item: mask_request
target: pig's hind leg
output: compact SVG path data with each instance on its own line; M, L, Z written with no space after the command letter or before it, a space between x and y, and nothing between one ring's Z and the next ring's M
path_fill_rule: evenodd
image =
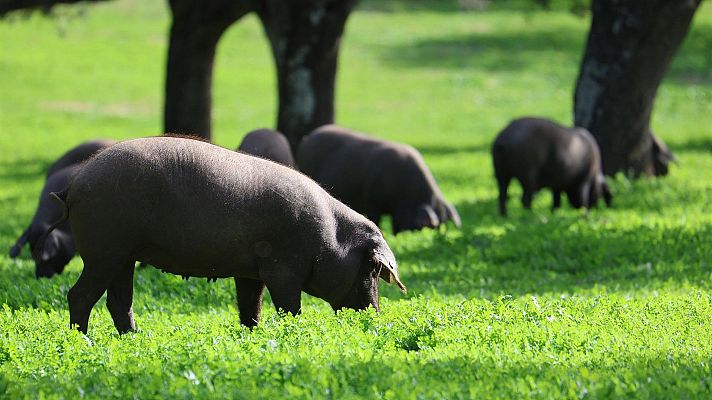
M111 269L103 269L107 264L103 262L97 262L84 258L84 268L79 278L75 284L68 292L67 297L70 315L70 325L78 327L78 330L86 334L88 329L88 323L91 311L93 307L107 289L112 279L114 274L106 273Z
M241 323L248 327L255 327L259 322L265 285L264 281L237 277L235 279L237 299L237 304Z
M276 310L291 314L295 316L301 314L301 289L292 287L285 286L277 287L267 285Z
M133 290L134 261L128 261L116 275L110 284L107 291L107 307L112 317L115 327L120 334L135 331L135 325L132 308Z
M508 189L511 179L511 177L498 174L496 177L498 184L499 195L498 198L498 203L499 211L500 215L505 216L507 215L506 204L508 196Z

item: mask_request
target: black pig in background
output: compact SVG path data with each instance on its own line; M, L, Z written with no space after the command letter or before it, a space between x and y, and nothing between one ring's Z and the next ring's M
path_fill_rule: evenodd
M553 195L552 210L560 207L560 197L562 192L566 193L572 206L576 208L584 207L588 209L596 205L599 198L603 197L607 205L611 205L612 195L601 172L601 159L598 146L592 135L585 128L568 128L546 119L527 117L512 121L506 128L499 133L492 147L492 152L495 174L499 189L499 211L502 216L507 214L506 204L508 187L512 178L516 178L523 188L522 203L525 208L529 209L535 193L542 188L550 188Z
M325 125L306 135L297 150L296 158L299 169L314 179L335 197L366 216L378 225L383 214L392 216L394 233L425 228L435 228L451 220L458 228L461 224L458 212L444 197L420 153L409 145L376 139L335 125Z
M243 140L238 148L239 151L266 159L274 161L293 168L295 167L295 162L287 138L281 133L275 130L267 129L258 129L248 133Z
M96 153L116 143L110 140L95 140L82 143L66 152L49 167L47 174L47 179L41 193L36 212L30 224L9 251L9 256L14 259L19 255L24 245L29 244L35 263L35 274L37 278L48 277L61 273L75 254L76 250L73 237L68 223L62 223L48 236L41 251L34 251L37 242L40 237L53 223L61 218L63 213L59 205L49 199L49 193L62 190L67 187L73 177L81 168L82 164Z

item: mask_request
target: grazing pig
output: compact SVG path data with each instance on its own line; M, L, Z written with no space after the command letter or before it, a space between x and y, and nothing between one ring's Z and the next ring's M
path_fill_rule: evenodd
M28 243L32 251L35 264L35 274L36 278L47 277L62 273L65 267L76 253L74 240L68 223L60 224L48 237L44 245L39 251L35 252L36 243L40 237L50 226L54 222L62 217L62 209L54 202L49 199L48 194L65 188L81 167L81 163L90 158L93 154L110 146L116 142L105 140L97 140L83 143L67 152L50 166L46 181L41 193L38 207L30 224L9 251L9 257L14 258L19 255L23 246Z
M240 145L238 151L274 161L293 168L295 167L294 159L288 141L284 135L278 131L267 129L258 129L247 134Z
M296 159L299 169L318 182L337 198L368 217L374 223L379 224L382 215L389 213L392 217L394 234L406 230L416 230L427 227L433 228L452 220L456 226L460 227L460 218L455 208L445 200L419 152L411 146L376 139L333 125L327 125L319 128L306 136L298 147Z
M107 139L99 139L85 142L69 150L53 163L48 169L46 176L48 178L57 171L68 166L79 164L87 160L96 153L116 143L115 141Z
M300 295L302 291L326 300L336 310L343 307L362 309L372 306L379 310L378 277L405 289L398 276L396 260L378 228L365 218L332 197L308 177L280 164L221 148L201 141L170 137L155 137L121 142L104 151L85 165L66 190L51 195L64 205L84 267L80 277L68 294L70 322L86 333L91 309L103 293L107 291L107 305L118 332L135 330L132 309L134 261L142 261L168 272L186 277L235 278L241 323L253 327L259 320L263 290L267 286L276 308L295 314L300 311Z
M539 189L546 187L551 189L553 194L553 203L552 210L560 207L560 194L565 191L572 206L576 208L584 207L587 209L595 206L601 195L609 207L613 198L601 172L601 164L598 146L591 134L585 128L566 128L552 121L538 118L522 118L513 121L496 137L492 149L492 154L495 173L499 188L499 210L501 215L506 215L507 189L512 178L518 178L523 190L522 201L525 208L530 209L533 196Z

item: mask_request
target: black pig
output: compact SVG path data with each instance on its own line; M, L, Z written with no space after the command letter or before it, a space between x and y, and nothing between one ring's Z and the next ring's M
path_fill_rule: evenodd
M259 157L274 161L293 168L295 164L288 141L284 135L277 131L269 129L259 129L251 132L246 135L237 150Z
M611 205L612 195L602 174L599 149L592 135L585 128L567 128L549 120L537 118L523 118L512 121L497 137L492 147L492 152L495 174L499 188L499 210L501 215L506 215L507 189L512 178L518 178L523 190L522 201L524 208L530 209L533 196L540 188L551 188L553 195L553 209L559 208L561 192L565 192L572 206L576 208L584 207L587 209L595 206L599 198L603 197L607 205Z
M452 220L456 226L460 227L460 218L455 208L445 200L419 152L411 146L377 139L333 125L325 125L306 135L298 148L296 157L298 168L318 182L337 198L368 217L378 225L383 214L391 214L394 233L406 230L417 230L423 228L433 228Z
M61 224L49 235L43 247L40 251L35 252L35 245L42 234L49 228L51 224L62 216L62 209L54 202L49 199L48 194L65 188L81 167L81 163L90 158L93 154L110 146L116 142L108 140L96 140L83 143L67 152L51 165L47 174L47 179L41 193L37 209L31 223L10 249L9 254L11 258L18 257L24 244L29 244L35 263L35 274L36 278L45 277L50 277L56 274L62 273L65 267L76 253L73 237L68 223Z
M57 171L66 167L82 163L92 157L96 153L116 143L114 140L104 139L99 139L85 142L71 149L65 153L49 167L46 176L48 178Z
M263 290L267 286L276 308L295 314L300 311L300 295L303 291L326 300L335 310L343 307L362 309L371 306L379 310L378 276L405 289L398 276L396 260L378 228L365 218L332 197L308 177L280 164L221 148L205 142L173 137L156 137L121 142L104 151L84 165L67 190L51 194L64 205L84 267L81 276L68 294L70 322L86 333L91 309L106 290L108 308L118 332L135 330L132 308L134 261L142 261L165 271L187 277L235 278L241 323L253 327L259 320Z

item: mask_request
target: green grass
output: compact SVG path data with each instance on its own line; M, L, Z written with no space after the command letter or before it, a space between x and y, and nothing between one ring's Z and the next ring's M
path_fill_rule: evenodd
M704 1L683 47L659 91L652 128L669 143L680 159L667 179L630 181L620 177L613 182L614 208L593 210L588 217L567 207L552 216L549 195L541 192L531 213L522 211L514 186L508 220L496 216L496 191L488 148L494 136L512 117L535 114L571 123L572 93L589 21L566 12L516 11L498 4L485 13L461 13L448 3L367 2L350 19L343 45L337 97L337 122L386 138L412 143L423 153L447 197L455 203L463 217L463 229L387 235L409 292L403 297L395 288L382 285L382 312L332 312L325 302L303 295L304 313L298 317L278 317L267 298L262 325L251 332L239 325L232 281L183 280L150 268L136 271L134 305L139 333L118 337L102 300L93 311L88 337L69 329L66 295L82 268L77 257L63 275L49 280L34 280L34 266L26 250L17 261L4 254L32 217L47 165L69 147L89 138L106 137L121 139L160 133L167 16L165 3L122 0L90 7L62 8L57 19L31 17L0 22L0 251L0 398L192 398L196 396L226 398L522 398L632 397L641 398L711 398L712 390L712 158L712 5ZM214 85L214 134L217 144L234 149L248 130L273 124L275 103L274 68L257 18L249 16L228 31L219 48Z

